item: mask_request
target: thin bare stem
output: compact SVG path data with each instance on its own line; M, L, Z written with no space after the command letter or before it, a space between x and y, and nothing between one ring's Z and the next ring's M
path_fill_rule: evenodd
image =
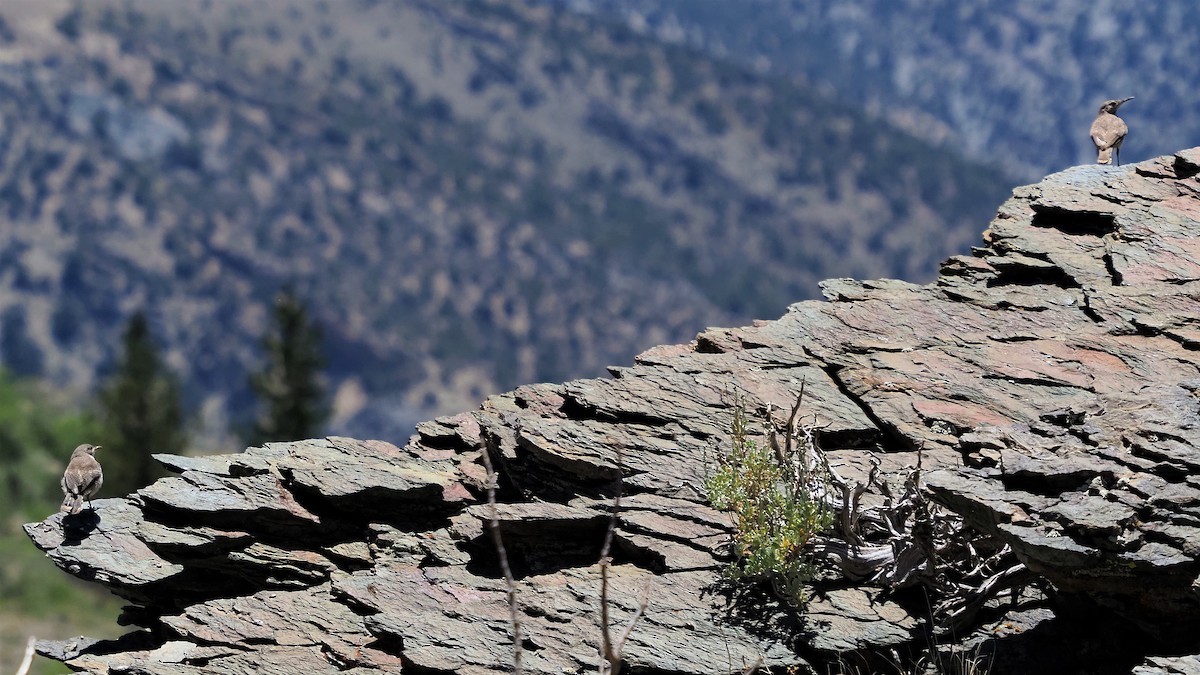
M619 675L622 665L622 651L626 640L648 605L649 584L644 588L637 610L616 642L612 641L608 596L608 570L611 563L610 550L620 510L623 481L623 467L621 446L617 445L617 457L618 479L615 491L613 507L602 548L599 562L601 576L600 599L600 608L602 648L600 670L601 675Z
M611 640L607 592L608 588L608 567L611 559L606 556L602 556L599 563L601 576L600 602L602 649L600 671L601 675L618 675L620 667L620 663L614 652ZM607 541L604 548L607 550Z
M510 618L513 634L513 675L521 675L522 639L517 600L516 584L509 563L499 527L495 495L497 479L488 450L485 445L481 453L487 473L487 494L489 509L489 527L498 556L501 569L506 581Z
M623 483L623 479L619 476L615 490L613 509L609 521L600 555L601 562L609 558L610 551L613 538L618 519L618 514L621 507L621 500ZM617 467L619 473L623 471L622 466L622 452L619 446L617 452Z
M795 403L791 410L787 424L787 431L785 437L785 454L788 459L792 456L792 442L796 427L795 428L796 419L801 408L806 385L806 377L802 379L800 390Z
M648 604L649 594L651 586L649 581L644 588L639 598L639 603L637 608L618 640L615 646L615 652L619 657L622 652L625 643L639 619L643 616Z
M35 650L35 646L36 638L31 635L28 639L24 657L17 671L16 675L25 675L30 669Z

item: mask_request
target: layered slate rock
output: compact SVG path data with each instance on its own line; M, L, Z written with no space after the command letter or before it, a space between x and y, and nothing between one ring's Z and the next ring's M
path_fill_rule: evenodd
M739 673L756 660L776 672L825 672L829 667L918 652L931 643L925 599L826 574L803 612L792 612L764 593L746 595L722 579L731 519L709 506L703 482L726 447L734 408L788 410L803 388L802 413L820 427L825 456L846 476L864 476L871 465L899 474L920 459L930 494L978 530L1007 544L1050 593L1019 594L1013 607L990 605L958 648L994 655L1001 672L1061 672L1064 651L1089 672L1175 672L1200 650L1200 430L1200 188L1200 148L1129 167L1078 167L1013 192L972 255L950 259L933 285L835 280L823 284L828 301L797 303L779 320L705 332L691 344L653 348L607 378L528 386L486 400L480 410L421 424L406 445L338 438L270 445L227 456L158 458L178 473L123 499L100 500L78 517L55 516L25 528L37 545L71 574L105 584L130 601L124 620L145 628L115 642L40 643L39 650L78 669L157 673L252 672L262 663L286 671L483 673L510 671L512 644L505 585L488 535L483 451L500 473L497 518L518 584L526 673L594 672L600 647L598 558L618 492L609 601L618 632L647 594L647 607L624 649L627 667L638 673Z

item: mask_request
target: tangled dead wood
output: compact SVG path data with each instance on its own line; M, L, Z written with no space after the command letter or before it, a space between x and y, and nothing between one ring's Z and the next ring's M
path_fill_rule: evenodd
M1035 577L1016 559L1008 546L966 525L960 516L931 500L922 483L921 453L917 452L917 463L899 474L885 477L875 456L865 481L844 479L821 449L819 420L803 421L800 416L804 385L785 422L777 418L771 406L764 413L769 443L779 461L793 472L794 479L807 485L812 495L818 495L834 515L835 531L816 537L811 547L816 560L836 567L844 577L856 581L868 580L892 591L919 585L928 590L933 623L939 631L958 631L970 624L988 600L1005 593L1015 594ZM879 497L864 506L864 496L872 492Z

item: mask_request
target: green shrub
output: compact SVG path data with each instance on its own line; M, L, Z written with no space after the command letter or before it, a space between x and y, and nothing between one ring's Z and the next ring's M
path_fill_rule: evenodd
M731 431L731 450L717 458L718 467L705 483L713 507L731 512L735 522L732 546L735 559L726 574L736 580L769 582L780 597L794 606L801 606L806 598L806 585L816 573L809 545L814 536L832 525L833 513L809 491L815 477L808 464L816 452L811 433L781 446L773 441L764 448L749 437L749 427L743 405L739 402L735 407Z

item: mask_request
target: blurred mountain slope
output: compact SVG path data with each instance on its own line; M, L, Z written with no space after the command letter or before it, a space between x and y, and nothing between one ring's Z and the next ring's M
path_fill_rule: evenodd
M0 9L0 348L9 367L85 391L111 360L124 319L142 307L211 428L246 403L245 372L254 364L272 298L280 286L291 283L326 329L340 428L361 435L388 436L435 412L473 407L483 395L525 382L591 375L651 345L687 340L705 326L779 315L788 303L815 295L817 280L833 276L931 278L939 261L974 244L1011 182L996 171L963 161L788 80L770 77L570 12L506 2L285 2L280 0L173 3L101 0L73 5L16 1Z
M1021 179L1035 180L1066 167L1096 160L1087 129L1103 100L1134 95L1138 99L1122 110L1132 129L1123 151L1123 161L1134 162L1200 144L1200 130L1191 119L1200 101L1200 32L1200 4L1185 2L1128 3L1117 0L1036 0L1021 3L890 0L750 0L734 3L717 0L546 0L600 15L615 17L663 40L692 44L708 52L757 64L764 70L804 77L816 87L840 99L855 102L915 134L985 162L997 164Z

